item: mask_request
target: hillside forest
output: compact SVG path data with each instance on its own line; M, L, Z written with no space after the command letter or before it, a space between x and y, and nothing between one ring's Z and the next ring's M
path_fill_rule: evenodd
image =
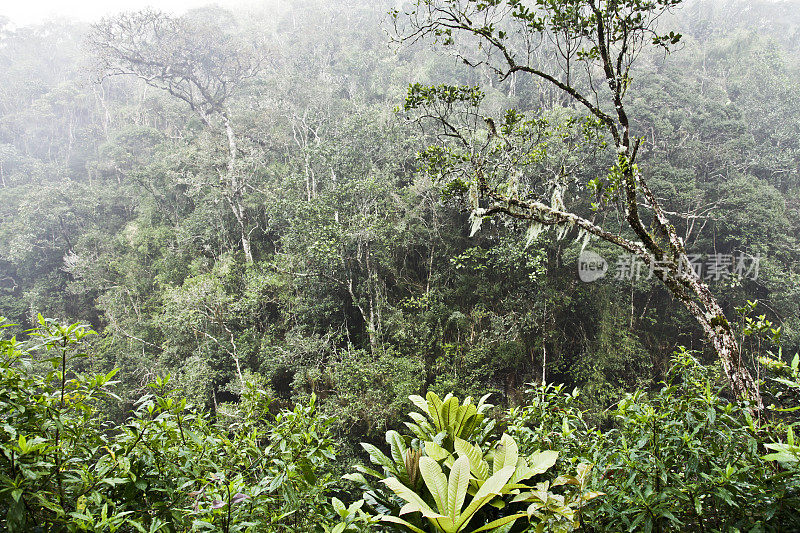
M234 10L210 5L174 15L151 7L86 23L56 19L23 27L0 17L0 408L0 531L182 532L187 531L496 533L589 531L800 532L800 443L794 443L800 394L800 3L787 0L344 0L267 1Z

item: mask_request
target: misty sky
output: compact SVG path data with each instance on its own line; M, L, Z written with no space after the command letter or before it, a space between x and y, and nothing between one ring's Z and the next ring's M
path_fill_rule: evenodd
M51 18L66 18L84 21L94 21L104 16L122 11L136 10L150 6L157 7L161 10L176 13L182 13L188 9L213 3L227 7L257 3L255 1L229 0L26 0L0 0L0 16L8 17L14 25L18 26L41 22Z

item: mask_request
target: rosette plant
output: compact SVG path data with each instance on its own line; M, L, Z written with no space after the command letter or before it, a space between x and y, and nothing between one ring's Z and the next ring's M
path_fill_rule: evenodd
M584 504L601 494L584 491L591 465L583 464L578 467L578 475L557 477L550 472L560 453L552 450L536 451L527 456L521 456L515 439L504 433L497 437L496 421L485 418L490 406L483 397L476 406L470 397L461 402L450 394L442 399L430 391L425 397L411 396L411 401L423 412L410 414L413 421L405 423L413 434L404 436L393 430L387 432L386 439L390 451L388 456L372 445L362 444L377 468L359 467L358 472L344 477L359 484L364 491L365 507L390 529L420 533L477 533L483 531L544 531L545 527L558 531L570 531L580 526L580 511Z

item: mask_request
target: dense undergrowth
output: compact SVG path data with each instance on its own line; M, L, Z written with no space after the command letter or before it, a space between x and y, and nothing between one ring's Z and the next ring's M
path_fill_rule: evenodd
M5 417L0 429L0 527L10 531L409 531L421 532L540 531L792 531L800 527L800 448L794 444L792 407L798 387L798 357L788 364L776 358L765 360L777 376L765 386L784 407L757 413L722 396L716 371L702 366L685 350L675 354L670 372L659 390L634 392L608 412L602 428L589 423L578 392L551 385L533 387L522 405L499 413L487 403L429 393L409 398L417 409L402 430L388 430L385 445L362 444L370 464L340 478L339 448L329 419L316 411L314 399L291 410L271 408L269 397L255 385L248 385L235 405L219 406L214 417L189 405L165 378L155 380L122 420L111 420L115 371L91 375L81 373L84 338L93 331L81 325L64 326L43 318L25 341L0 339L0 407Z

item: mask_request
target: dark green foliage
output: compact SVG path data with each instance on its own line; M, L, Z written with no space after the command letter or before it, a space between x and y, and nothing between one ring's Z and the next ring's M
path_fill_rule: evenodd
M604 434L597 444L596 462L599 481L607 495L602 506L591 520L599 529L624 523L626 528L659 531L728 531L732 529L781 531L800 521L797 478L789 477L763 458L763 444L773 432L770 424L754 420L746 409L721 397L719 379L697 363L691 355L681 351L676 356L663 388L653 394L637 393L621 401L613 413L617 428Z
M510 412L510 432L520 443L520 450L535 449L542 444L562 452L562 457L591 461L595 466L591 487L604 493L599 504L588 509L584 516L585 528L595 531L623 530L638 531L791 531L800 521L800 478L792 465L787 471L765 456L765 445L784 431L780 422L768 419L754 420L746 408L722 397L719 372L700 365L691 354L681 351L676 354L663 387L653 392L639 391L621 400L611 411L607 429L602 430L585 423L577 392L568 395L561 387L548 386L531 391L530 405Z
M264 392L250 384L242 394L242 402L214 421L191 406L165 379L157 379L137 401L123 424L116 424L106 418L103 410L116 399L112 392L116 372L87 376L75 370L85 336L93 332L83 325L61 326L50 320L40 319L40 325L25 344L3 337L0 341L0 406L5 417L0 432L0 524L10 531L31 531L35 526L44 531L291 531L321 529L330 511L327 503L335 448L330 436L330 420L317 415L315 401L273 414ZM42 376L31 369L42 361L52 368Z
M188 42L202 42L202 54L215 54L208 32L219 31L219 57L228 61L233 42L268 47L281 60L238 85L225 102L238 149L234 173L243 186L238 193L219 181L227 172L228 145L215 113L207 126L184 101L124 77L90 80L78 65L85 28L60 25L58 46L46 26L2 33L3 91L0 107L0 309L16 323L32 327L35 312L93 324L98 369L121 368L117 394L132 405L152 376L169 373L190 399L206 409L241 398L243 374L262 376L267 390L286 405L316 392L324 412L341 414L335 428L355 444L362 432L374 438L399 423L411 393L498 394L499 403L519 403L526 382L543 379L579 385L600 412L622 396L663 376L675 345L700 346L699 331L656 280L577 282L575 265L580 248L520 222L472 220L484 228L472 238L465 210L475 192L461 170L470 154L442 145L402 120L404 112L468 110L462 117L475 123L473 143L507 189L552 196L554 182L564 183L563 200L577 205L583 216L608 219L619 194L600 118L589 119L553 92L521 75L490 85L481 69L463 68L422 47L390 51L379 27L384 8L356 3L343 8L282 6L275 14L243 16L213 10L196 12L180 24L182 44L161 36L147 49L163 62ZM707 34L681 10L670 23L685 36L676 48L668 29L657 36L676 53L647 55L631 73L629 96L634 135L643 137L637 160L669 212L691 214L671 217L690 249L706 259L711 254L761 254L760 279L708 280L726 309L758 297L769 320L783 327L782 344L792 354L799 343L797 249L798 217L796 61L778 36L724 30L741 24L734 5L727 19L712 9L720 28ZM526 10L512 1L468 4L482 13L511 8L510 19L558 28L574 23L577 37L587 21L586 2L543 2ZM659 13L673 2L621 2L615 29ZM480 30L510 43L516 38L504 23ZM618 254L593 242L587 245L614 263ZM241 233L250 237L252 263L242 251ZM365 409L352 400L361 397L380 407ZM241 206L242 220L237 220L230 203Z
M36 312L57 318L40 341L3 342L4 362L0 511L18 531L40 522L59 528L134 528L222 528L259 520L259 527L298 531L322 520L332 478L339 501L358 500L337 478L366 457L356 443L365 440L383 449L385 431L402 429L412 394L484 395L502 407L493 416L524 452L559 451L555 471L575 473L579 462L595 462L591 489L607 492L585 516L595 530L651 527L664 530L793 529L797 466L790 458L796 411L767 411L754 427L708 371L684 358L673 365L672 352L685 344L702 364L709 360L698 327L655 279L605 279L589 284L577 280L576 262L584 244L613 264L622 257L611 246L578 240L574 228L559 236L520 221L467 216L476 192L468 172L476 154L502 192L566 203L596 223L620 222L620 178L630 163L610 152L600 117L590 116L559 92L520 73L497 81L488 62L473 69L425 46L388 47L381 23L394 3L349 2L341 6L316 0L233 13L218 8L198 9L181 22L158 18L182 29L178 42L160 34L147 48L158 61L173 62L184 50L229 69L238 49L258 50L262 64L203 116L185 101L128 77L94 78L84 25L53 22L23 29L0 25L0 312L16 324L8 335L37 326ZM593 3L610 23L610 43L627 27L653 46L623 80L638 164L689 250L704 261L717 254L760 254L759 279L707 279L728 317L710 318L711 326L730 326L741 336L743 363L761 379L765 402L787 410L800 404L798 388L765 378L770 367L795 383L788 361L758 359L768 352L794 354L800 347L800 71L796 9L786 2L699 1L678 10L674 0L605 2L445 1L494 18L478 28L479 36L516 46L526 32L544 29L583 39L571 58L576 89L588 88L584 68L601 53L591 27ZM455 112L472 133L458 150L407 118ZM92 326L84 349L68 340L66 365L54 359L64 338L89 329L57 329L76 320ZM368 509L334 504L348 531L369 527ZM476 52L451 32L443 31L433 37L457 52ZM545 68L559 63L559 51L547 45L535 59ZM230 120L237 156L229 171L229 142L222 119ZM325 456L332 435L344 442L334 462ZM762 303L735 318L734 309L755 298ZM530 382L565 383L525 394ZM652 35L642 29L657 15L661 24ZM604 85L597 100L613 109ZM242 235L250 239L252 262L243 249Z

